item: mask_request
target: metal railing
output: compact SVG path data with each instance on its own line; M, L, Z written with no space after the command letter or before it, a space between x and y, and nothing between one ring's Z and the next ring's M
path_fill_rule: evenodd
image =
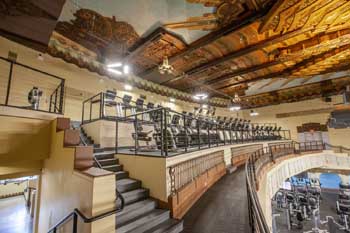
M132 132L134 143L129 152L124 149L121 153L129 153L145 155L151 154L158 150L160 156L171 156L224 145L271 140L290 140L290 130L275 130L269 131L252 129L251 125L244 125L224 124L220 122L216 122L208 118L202 117L197 117L177 112L168 108L160 107L157 108L136 113L137 114L127 115L124 119L134 124L134 131ZM118 119L116 121L116 152L125 147L118 140L118 123L122 120ZM139 141L147 141L148 139L152 146L140 146ZM151 127L151 130L138 130L147 126ZM175 123L173 122L174 116L178 119Z
M348 148L341 146L336 146L326 143L325 144L325 148L328 149L332 150L337 153L345 153L349 155L350 157L350 148Z
M25 109L59 114L63 114L64 110L64 97L65 79L30 66L2 57L0 57L0 69L2 70L2 74L0 74L0 105ZM41 93L38 104L34 106L29 101L29 94L35 87Z
M258 150L251 154L248 159L245 167L246 173L247 197L248 201L249 221L251 229L251 232L268 233L270 232L270 230L267 223L258 198L256 189L257 187L257 178L260 174L260 170L269 163L275 163L276 159L286 156L303 153L304 152L316 152L321 151L325 149L325 144L321 141L304 142L300 142L291 141L291 142L271 144L267 147Z
M220 151L202 156L179 163L169 167L170 182L171 192L173 195L178 190L194 180L194 179L198 177L210 169L220 164L224 164L224 155L223 151Z
M118 209L119 208L112 210L98 215L94 217L89 218L87 217L77 209L76 209L66 216L56 224L52 227L50 229L48 232L49 233L57 233L57 232L61 226L70 220L73 219L72 229L72 233L78 233L78 217L80 217L83 221L85 223L91 223L104 218L112 215L122 210Z

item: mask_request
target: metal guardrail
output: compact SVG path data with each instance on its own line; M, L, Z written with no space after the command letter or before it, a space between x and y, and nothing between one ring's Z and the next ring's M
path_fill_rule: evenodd
M73 219L72 229L72 233L78 233L78 217L80 217L83 221L85 223L91 223L104 218L112 215L120 211L119 209L115 209L98 215L94 217L89 218L87 217L77 209L74 209L71 213L66 216L51 228L50 229L48 232L49 233L57 233L58 229L69 220Z
M251 228L251 232L266 233L271 233L267 223L258 198L256 189L257 185L257 177L260 171L263 167L269 163L274 163L276 159L286 156L295 154L299 154L305 152L312 152L324 150L326 145L322 141L304 142L299 143L299 142L292 141L290 142L273 144L258 150L250 155L247 162L245 167L246 173L246 183L248 204L249 220L249 224Z
M144 111L131 115L126 116L126 119L135 125L133 134L135 143L132 150L135 155L140 154L144 155L138 144L138 140L141 140L136 129L140 125L154 125L153 138L161 156L172 156L219 146L243 143L271 140L290 140L290 130L269 131L252 129L250 123L248 129L242 124L238 127L232 124L227 125L220 122L213 121L210 118L193 116L177 112L168 108L161 107ZM178 116L178 123L175 127L172 123L173 116ZM118 141L118 134L116 136L116 154L119 147L123 147ZM181 133L175 134L172 133L174 127L175 129ZM116 121L116 132L118 133L118 118Z
M176 191L192 181L197 177L198 177L210 169L220 164L224 163L224 155L223 151L220 151L212 153L192 159L179 163L169 167L170 183L171 188L171 192L173 195Z
M30 66L2 57L0 57L0 63L2 71L4 72L8 71L8 76L2 76L0 80L1 86L3 88L0 92L6 93L0 100L0 105L18 108L38 111L59 114L63 114L64 110L64 97L65 79ZM28 103L28 93L35 87L37 87L39 91L42 91L42 95L39 104L35 108Z

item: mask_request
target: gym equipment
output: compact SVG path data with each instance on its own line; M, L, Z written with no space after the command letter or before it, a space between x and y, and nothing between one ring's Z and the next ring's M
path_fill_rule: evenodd
M43 92L37 87L34 86L29 92L28 95L28 101L30 104L32 109L37 110L39 109L40 99L42 96Z

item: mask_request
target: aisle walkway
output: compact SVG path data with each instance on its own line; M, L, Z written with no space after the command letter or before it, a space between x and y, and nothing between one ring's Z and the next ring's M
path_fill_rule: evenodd
M190 210L184 217L184 229L183 233L242 233L249 232L249 229L246 192L245 173L244 166L234 173L226 175L205 193Z
M26 206L25 205L25 201L23 196L18 196L2 199L0 199L0 233L32 233L32 220Z

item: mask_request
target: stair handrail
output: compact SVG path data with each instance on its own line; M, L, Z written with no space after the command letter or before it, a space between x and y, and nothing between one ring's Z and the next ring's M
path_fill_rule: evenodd
M52 227L50 229L47 233L56 233L58 228L63 224L69 220L73 217L73 220L72 233L77 233L78 227L78 216L82 219L84 223L91 223L104 218L112 215L121 211L119 208L114 209L109 211L90 218L86 217L79 209L75 208L74 210L63 218L56 224Z
M125 204L125 200L124 198L118 190L116 187L116 196L117 196L116 200L118 200L118 198L119 198L121 202L120 210L121 212L124 208ZM103 169L101 164L94 155L93 158L98 167L98 168Z

